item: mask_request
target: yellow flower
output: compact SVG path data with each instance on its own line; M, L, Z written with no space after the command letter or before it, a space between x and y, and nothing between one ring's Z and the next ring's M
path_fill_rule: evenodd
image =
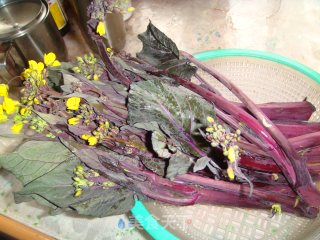
M79 118L74 117L69 119L68 120L68 124L72 125L76 125L79 124L80 120Z
M51 52L47 54L44 54L44 62L46 65L47 66L52 66L54 67L59 66L62 64L57 60L56 59L56 55L52 52Z
M207 119L208 122L210 123L214 123L214 119L212 117L208 116Z
M106 120L105 125L106 129L108 130L110 126L109 122L107 121Z
M106 34L105 26L104 22L100 21L97 26L96 31L100 36L102 36Z
M43 73L42 73L44 69L44 64L41 62L37 62L33 60L29 60L28 62L29 64L29 68L24 70L21 75L24 79L30 79L31 83L35 84L34 83L34 81L37 81L39 86L40 84L43 78Z
M45 79L44 79L40 82L40 86L43 86L47 84L45 83L47 83Z
M23 127L23 123L21 122L17 122L19 123L15 123L11 128L11 129L13 133L18 133L16 134L20 133Z
M4 111L5 109L6 113L10 115L11 114L15 113L19 104L19 102L12 99L8 97L4 97L4 100L2 106Z
M97 81L98 79L99 81L99 78L97 74L94 74L93 76L93 80Z
M107 49L106 47L107 52L110 53L112 52L112 49L108 47Z
M279 204L273 204L271 208L272 208L271 211L276 214L281 214L282 212L281 205Z
M236 156L235 149L233 147L229 147L228 152L228 158L230 162L235 162L236 158Z
M3 114L0 114L0 123L6 122L8 119L7 115Z
M38 62L37 64L37 62L33 60L30 60L28 61L29 65L29 69L31 70L35 70L39 73L41 73L44 68L44 64L42 62Z
M7 115L4 113L2 105L0 105L0 123L7 121L8 119Z
M87 140L92 136L89 134L82 134L81 137L82 139Z
M129 7L128 9L127 7L127 12L131 12L135 11L135 8L133 7Z
M28 68L29 69L25 69L24 72L23 71L21 75L24 79L28 79L31 75L32 70Z
M77 58L76 56L77 61L81 63L85 63L84 62L83 58L78 56Z
M81 100L79 97L71 97L67 99L66 103L67 109L72 110L77 110L79 109L79 105Z
M210 133L215 131L214 130L212 127L208 127L207 129L206 127L206 131Z
M9 96L8 95L8 91L9 89L8 85L4 84L0 84L0 96L5 97Z
M88 138L88 142L90 146L93 146L97 144L98 140L96 137L92 136Z
M71 69L76 73L80 73L81 71L82 70L78 67L75 67Z
M35 97L33 100L34 103L38 105L39 103L40 105L40 103L39 99Z
M24 107L20 109L20 114L23 116L28 116L31 112L31 110L27 108Z
M44 68L44 64L42 62L38 62L37 64L37 68L38 72L42 72Z
M82 189L78 188L80 189L76 189L74 196L77 197L81 196L82 192Z
M74 172L76 173L83 174L84 170L83 166L82 165L78 165L74 168Z
M37 67L37 62L33 60L29 60L28 62L29 66L29 69L32 70L36 70L38 66Z
M114 183L110 181L106 181L101 184L105 187L111 187L115 186L115 183Z
M227 168L227 173L230 180L234 180L235 177L233 169L230 167Z

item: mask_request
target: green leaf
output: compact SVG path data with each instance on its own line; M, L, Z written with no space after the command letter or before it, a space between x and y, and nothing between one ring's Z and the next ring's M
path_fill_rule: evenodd
M165 176L166 162L165 160L158 158L143 158L142 156L141 161L145 167L152 171L158 175L163 177Z
M70 155L70 151L64 147L61 143L57 142L47 141L28 141L22 145L17 149L14 152L0 155L0 165L4 168L12 172L23 184L27 184L35 179L40 177L53 169L63 162L73 157L73 155Z
M90 198L90 199L72 204L70 207L75 209L79 214L92 216L97 217L103 217L122 214L129 212L134 205L134 200L133 193L125 188L118 188L120 189L99 190L99 195ZM88 194L90 193L85 193Z
M178 151L174 154L173 154L169 161L169 165L168 165L166 177L170 179L173 179L175 176L187 173L193 163L192 159L187 155L179 151Z
M165 135L158 131L153 131L152 134L151 138L153 150L157 153L159 157L164 158L168 158L172 155L171 154L167 148L167 145L166 140L167 142Z
M80 81L79 79L70 74L63 74L63 85L61 86L61 90L62 89L64 93L69 94L73 92L73 87L74 89L73 84L75 83L79 83Z
M203 157L199 159L198 159L195 164L193 168L193 172L196 172L202 170L207 166L211 159L207 157Z
M147 131L160 131L160 129L158 123L154 121L150 121L152 122L148 122L138 123L134 124L134 127L146 130Z
M120 58L115 56L113 58L119 65L123 70L126 70L135 74L146 80L152 80L161 78L164 76L157 76L149 74L149 73L144 70L140 69L138 69L138 66L132 67L134 66L131 66Z
M160 129L173 140L175 140L175 145L180 147L181 150L186 153L191 153L199 157L193 145L195 144L199 146L204 145L205 141L198 129L200 128L204 128L208 125L206 118L214 115L214 107L199 96L184 88L172 86L160 81L156 80L154 81L145 81L136 83L131 85L131 89L129 93L129 99L128 106L129 114L128 121L131 126L140 126L145 129L147 128L155 130L152 122L159 124Z
M138 38L142 41L143 45L142 51L137 54L138 58L139 58L161 69L166 70L170 73L189 79L194 75L197 69L196 67L190 65L188 61L184 58L180 58L179 51L175 43L157 28L150 22L147 29L144 33L138 35Z
M76 66L76 64L72 62L61 62L61 65L57 67L54 68L58 70L60 70L58 71L64 72L71 69L75 66Z
M71 74L65 73L63 75L63 81L64 85L71 85L75 83L79 83L80 81L80 80Z
M53 209L55 213L60 213L60 209L65 210L75 210L80 214L98 217L102 217L126 213L133 207L134 203L133 193L122 187L118 187L106 189L84 189L83 194L79 197L74 197L74 189L72 177L74 177L73 168L81 162L75 157L68 161L64 162L50 172L28 184L20 191L15 194L15 202L20 203L26 201L34 200Z
M62 74L61 72L56 70L57 69L52 69L48 68L47 70L48 72L48 85L50 86L57 91L61 92L61 88L60 87L62 84L63 83Z
M73 170L76 165L80 163L78 159L73 154L69 161L64 162L50 172L40 177L32 182L28 184L20 191L15 194L15 201L18 203L35 199L40 203L48 206L52 208L68 208L70 204L80 201L73 196L75 188L74 190L72 177L74 176Z

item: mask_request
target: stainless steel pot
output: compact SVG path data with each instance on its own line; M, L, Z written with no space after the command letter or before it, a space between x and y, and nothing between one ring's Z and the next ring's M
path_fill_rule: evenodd
M53 19L49 12L49 10L47 2L43 0L0 0L0 81L8 81L8 78L12 77L21 73L21 68L26 67L27 60L32 59L38 61L43 61L43 53L54 52L60 61L67 61L67 52L65 44L61 35L57 28Z

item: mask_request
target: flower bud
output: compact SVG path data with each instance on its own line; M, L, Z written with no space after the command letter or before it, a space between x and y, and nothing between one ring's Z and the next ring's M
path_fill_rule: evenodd
M235 177L233 169L230 167L227 168L227 173L230 180L234 180Z
M69 119L68 120L68 124L71 125L75 125L79 124L80 120L79 118L74 117Z
M208 122L210 123L214 123L214 119L212 117L208 116L207 119Z
M208 127L207 129L206 127L206 131L210 133L215 131L214 130L212 127Z
M98 139L96 137L92 136L89 138L88 137L88 142L90 146L93 146L97 144L98 143Z
M236 156L235 151L233 147L229 147L228 152L228 158L230 162L235 162L236 158Z

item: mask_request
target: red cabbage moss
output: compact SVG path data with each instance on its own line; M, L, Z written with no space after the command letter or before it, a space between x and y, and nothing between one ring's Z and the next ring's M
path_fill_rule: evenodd
M228 78L182 51L163 33L150 22L146 31L138 36L143 44L142 50L134 57L123 52L115 53L104 45L102 37L94 32L101 16L109 9L94 0L88 11L91 16L88 26L99 51L99 57L78 58L77 62L57 68L48 68L44 77L48 80L34 90L32 81L25 80L24 98L36 93L38 103L31 105L33 118L42 123L42 129L34 128L40 133L27 138L38 143L39 152L42 148L41 140L49 146L62 143L70 152L64 155L67 160L43 173L32 181L24 181L24 188L16 194L16 202L26 201L34 198L58 210L72 210L82 214L100 217L128 212L134 203L134 197L145 201L154 200L175 205L212 204L249 208L268 209L274 214L278 211L274 206L280 206L283 211L310 218L317 218L320 202L320 194L314 181L319 181L320 161L320 124L308 121L315 109L309 101L281 103L256 104ZM203 70L225 86L239 99L240 103L229 101L197 73L197 69ZM14 155L0 156L0 164L20 177L19 173L3 162ZM79 106L71 110L66 108L73 97ZM43 133L53 138L49 143ZM68 186L56 193L58 186ZM23 150L18 149L15 156ZM75 167L74 173L69 167Z

